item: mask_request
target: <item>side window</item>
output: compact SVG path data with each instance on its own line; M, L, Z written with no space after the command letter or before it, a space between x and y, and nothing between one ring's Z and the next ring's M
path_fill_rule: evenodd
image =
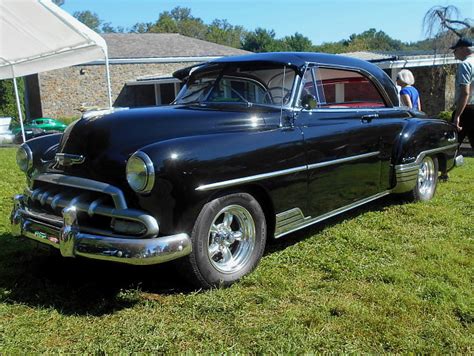
M327 108L370 108L385 107L385 101L371 80L358 72L346 70L325 68L320 68L316 71L318 91L322 92L324 99L321 103L320 107Z

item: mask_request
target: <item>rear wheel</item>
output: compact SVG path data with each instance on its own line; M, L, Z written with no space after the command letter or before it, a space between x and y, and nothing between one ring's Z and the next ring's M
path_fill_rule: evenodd
M406 193L405 197L410 201L427 201L432 199L435 193L437 185L438 179L438 161L436 157L426 156L420 164L419 167L417 181L416 185L411 192Z
M187 276L192 283L200 287L207 288L218 286L226 286L231 284L252 271L257 265L264 251L266 239L266 223L264 213L257 201L250 195L246 193L236 193L227 195L213 200L205 205L198 216L191 235L193 247L193 251L185 261Z

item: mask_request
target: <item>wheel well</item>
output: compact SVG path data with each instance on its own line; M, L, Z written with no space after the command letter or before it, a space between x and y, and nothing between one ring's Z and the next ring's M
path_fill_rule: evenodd
M269 239L274 236L275 226L276 223L274 206L269 194L265 189L260 186L256 185L246 185L244 186L236 187L218 191L209 197L208 202L219 197L230 194L237 193L247 193L253 196L257 200L261 207L264 213L267 224L267 230Z
M446 172L447 170L447 160L445 155L441 153L439 154L436 155L436 156L438 160L438 168L439 172Z

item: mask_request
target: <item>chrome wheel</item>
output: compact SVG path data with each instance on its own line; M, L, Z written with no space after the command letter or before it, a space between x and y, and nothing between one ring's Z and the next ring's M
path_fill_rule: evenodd
M233 273L240 270L247 264L251 257L256 243L256 229L254 220L248 210L239 205L229 205L220 210L213 220L210 227L208 235L208 256L211 263L216 269L222 273Z
M435 167L435 164L432 158L427 156L423 160L420 165L418 173L418 181L417 183L419 192L422 197L430 198L434 193L436 186L437 171Z

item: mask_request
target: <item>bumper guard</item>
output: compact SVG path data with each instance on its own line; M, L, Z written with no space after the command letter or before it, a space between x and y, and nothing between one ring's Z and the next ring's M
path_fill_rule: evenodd
M136 265L148 265L157 264L176 259L190 254L192 249L191 241L188 235L184 233L174 235L140 239L112 237L82 233L77 223L77 212L74 206L67 207L62 210L63 224L61 228L36 219L30 214L25 206L23 195L17 195L14 199L14 207L11 215L12 231L13 236L22 236L58 248L64 257L71 257L80 256L88 258L111 261Z

